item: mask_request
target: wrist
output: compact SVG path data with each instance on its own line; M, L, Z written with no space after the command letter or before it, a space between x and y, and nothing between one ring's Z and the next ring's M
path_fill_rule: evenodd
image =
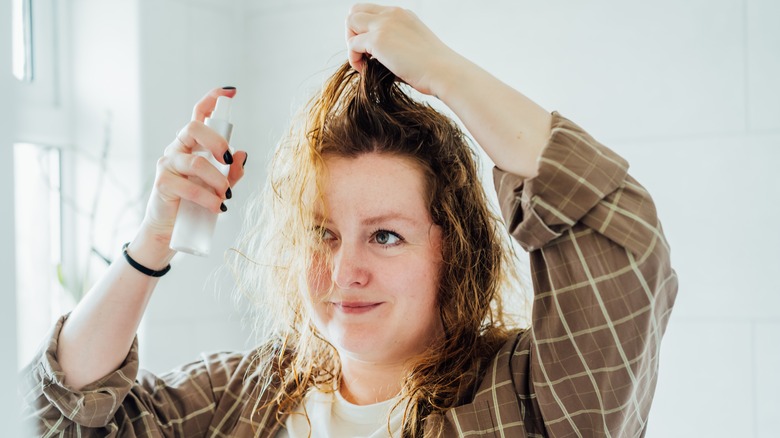
M146 230L143 227L130 242L127 248L127 253L138 263L152 270L162 270L169 264L176 252L170 249L170 236L166 237L162 237Z
M431 94L446 104L450 101L457 98L455 95L461 90L473 83L474 71L480 67L461 55L453 52L453 56L442 56L439 60L435 62L434 74L430 82L430 88Z

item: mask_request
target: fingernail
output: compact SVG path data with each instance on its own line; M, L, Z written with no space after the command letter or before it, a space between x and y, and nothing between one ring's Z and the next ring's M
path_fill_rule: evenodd
M242 168L245 167L246 161L247 163L248 155L249 154L246 154L242 164Z
M229 150L224 153L223 158L224 162L229 165L233 163L233 159L232 155Z
M233 86L225 86L221 88L224 90L234 90L237 88Z
M220 209L222 212L226 212L227 210L227 208L224 203L221 203L220 208Z
M228 188L225 194L225 195L227 199L231 199L232 197L232 192L230 188Z

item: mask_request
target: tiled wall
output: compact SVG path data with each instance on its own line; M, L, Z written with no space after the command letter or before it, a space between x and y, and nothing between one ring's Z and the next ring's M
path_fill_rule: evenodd
M774 276L780 268L780 182L776 169L780 164L780 3L772 0L710 0L631 2L614 0L490 1L417 0L399 3L414 10L448 44L548 108L573 119L632 163L632 173L653 193L672 249L673 263L680 277L680 293L663 346L658 387L648 437L774 437L780 428L780 286ZM146 96L165 95L151 100L184 117L158 120L159 130L148 134L150 164L186 117L188 109L204 90L228 80L238 87L235 145L249 150L248 177L236 190L235 211L262 181L268 152L283 131L290 114L329 69L344 61L343 22L350 1L247 1L226 11L213 1L186 2L169 0L153 3L158 19L141 50L157 51L159 65L143 69L148 73ZM246 347L246 335L236 320L228 299L215 297L194 272L208 273L221 262L221 255L205 260L180 259L153 299L142 339L146 366L159 371L193 358L202 350ZM212 34L232 45L212 48L224 67L214 67L198 48L165 56L172 38L190 41ZM217 249L229 246L239 222L236 214L221 229ZM164 33L166 13L177 20L174 32ZM167 68L178 73L162 86ZM190 69L203 65L202 75Z

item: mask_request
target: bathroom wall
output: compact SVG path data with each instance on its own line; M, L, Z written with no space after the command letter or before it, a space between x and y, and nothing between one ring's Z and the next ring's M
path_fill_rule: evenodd
M14 384L14 378L17 367L15 333L16 335L16 304L15 295L9 292L15 289L15 254L13 243L0 245L0 276L3 280L4 293L0 294L0 334L0 350L4 352L0 357L0 383L5 387ZM14 78L11 73L11 33L3 30L0 34L0 96L7 101L14 95ZM15 391L3 391L0 395L0 421L10 436L21 436L17 420L19 403L15 396ZM0 160L0 205L12 205L14 193L13 160ZM10 105L1 105L0 110L0 149L7 150L13 142L14 111ZM0 210L0 242L13 242L14 217L7 207ZM0 6L0 22L10 22L11 8L9 2L2 2Z

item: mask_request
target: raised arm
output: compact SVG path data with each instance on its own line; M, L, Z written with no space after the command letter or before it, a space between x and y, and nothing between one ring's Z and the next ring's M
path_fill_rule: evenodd
M223 138L202 123L213 110L219 95L233 97L236 89L215 89L206 95L194 108L192 120L178 135L166 149L165 155L158 161L157 175L142 225L127 249L128 254L142 265L154 270L163 269L174 255L169 243L180 199L188 199L215 212L219 212L227 191L243 174L244 152L237 153L227 179L203 158L190 154L192 145L199 144L212 151L219 161L225 162L228 146ZM66 320L60 333L57 355L63 370L66 384L77 390L117 369L127 355L148 302L159 279L145 275L132 267L122 258L117 258L105 274L85 296ZM208 189L188 180L186 176L197 176L210 185Z
M230 378L230 371L238 362L235 357L226 362L222 357L201 361L159 378L139 372L138 351L135 334L149 299L159 279L143 274L130 265L123 257L119 257L70 315L63 316L53 328L48 341L33 361L22 373L20 386L25 402L24 416L41 435L50 436L61 432L65 436L104 436L112 430L142 431L144 436L174 429L189 436L200 436L203 425L213 413L219 394L212 386ZM226 154L226 141L202 122L213 111L217 97L223 95L233 97L235 89L216 89L209 93L196 105L192 121L181 130L158 162L157 175L143 223L126 251L134 260L151 270L160 270L168 264L174 253L168 247L180 199L188 199L215 212L220 211L228 189L242 177L246 152L237 152L234 157ZM234 161L227 178L203 158L190 153L196 143L208 149L221 161ZM206 187L196 184L187 177L195 176L206 182Z
M641 436L645 430L657 379L660 347L677 291L677 277L670 263L670 252L651 196L628 172L628 162L599 143L574 123L554 113L551 138L542 155L538 176L528 180L499 170L495 171L496 186L503 216L512 235L530 254L534 295L532 327L517 345L514 356L515 384L532 395L524 400L526 420L552 436Z

